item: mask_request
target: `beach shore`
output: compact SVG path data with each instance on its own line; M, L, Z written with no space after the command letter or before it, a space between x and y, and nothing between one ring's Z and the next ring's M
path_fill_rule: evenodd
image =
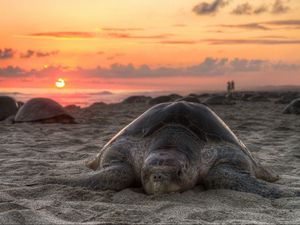
M77 176L94 172L85 167L85 162L97 154L102 146L122 128L146 110L151 107L148 103L140 103L96 104L88 108L68 107L67 111L76 118L79 124L35 124L29 123L13 124L5 122L0 122L0 224L108 224L300 224L300 198L294 197L281 198L273 200L262 197L258 195L227 190L206 190L199 186L186 192L157 196L146 195L141 188L130 188L118 192L112 191L93 191L84 188L50 184L46 185L26 186L45 177L56 176L62 177ZM282 114L285 104L275 104L275 98L265 102L245 101L238 100L232 105L216 105L210 106L246 145L264 166L271 169L281 176L276 183L300 190L300 115Z

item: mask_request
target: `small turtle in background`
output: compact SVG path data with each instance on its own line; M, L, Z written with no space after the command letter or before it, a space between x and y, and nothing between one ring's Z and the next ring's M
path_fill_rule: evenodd
M300 98L294 100L284 109L283 113L286 114L300 114Z
M144 96L140 95L138 96L130 96L122 101L123 104L128 104L143 103L147 103L153 98L149 96Z
M50 123L75 123L74 118L68 114L62 106L58 103L51 99L47 98L33 98L28 101L22 106L18 112L15 117L14 122L18 123L19 122L29 122Z
M206 105L232 105L236 104L235 101L234 101L229 97L227 97L223 95L215 95L217 96L212 96L206 99L204 102Z
M17 112L19 108L19 104L16 102L14 98L7 96L0 96L0 121L7 119L9 117L14 116Z
M152 107L124 128L109 141L100 151L94 160L90 161L87 166L94 170L100 169L93 175L84 175L79 177L65 178L50 177L42 179L41 184L50 183L78 186L101 190L121 190L127 188L141 186L147 194L161 194L184 191L193 188L197 185L202 185L207 189L227 189L258 194L265 197L276 198L283 196L294 196L299 194L282 189L265 181L273 182L279 178L265 169L252 155L246 147L234 134L230 129L213 111L203 104L181 101L176 102L164 103ZM30 186L39 184L35 183Z

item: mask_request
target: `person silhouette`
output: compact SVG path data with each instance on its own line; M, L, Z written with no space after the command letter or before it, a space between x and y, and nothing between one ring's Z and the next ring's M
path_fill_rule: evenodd
M231 93L233 93L235 89L235 83L232 79L231 84Z
M227 94L229 95L231 92L231 82L229 80L227 83Z

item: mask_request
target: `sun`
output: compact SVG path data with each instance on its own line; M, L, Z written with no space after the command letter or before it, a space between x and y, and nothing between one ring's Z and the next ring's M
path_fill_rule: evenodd
M65 87L65 82L62 78L58 78L58 79L55 84L57 88L61 88Z

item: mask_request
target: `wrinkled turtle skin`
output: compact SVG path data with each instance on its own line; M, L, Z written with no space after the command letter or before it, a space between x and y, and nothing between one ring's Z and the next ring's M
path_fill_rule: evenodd
M16 123L23 122L29 122L50 123L74 123L74 118L68 114L62 106L53 100L48 98L33 98L26 102L20 109L16 115L14 120Z
M160 194L185 191L201 184L207 189L232 189L238 191L254 193L265 197L276 198L287 195L295 196L295 192L283 190L271 183L279 178L263 168L246 147L234 134L226 124L209 108L202 104L183 101L170 103L162 103L151 108L136 119L118 133L103 147L95 159L86 164L89 168L96 170L95 175L63 179L59 178L47 179L43 182L66 184L74 186L81 186L101 190L120 190L130 187L136 187L141 186L147 194Z

